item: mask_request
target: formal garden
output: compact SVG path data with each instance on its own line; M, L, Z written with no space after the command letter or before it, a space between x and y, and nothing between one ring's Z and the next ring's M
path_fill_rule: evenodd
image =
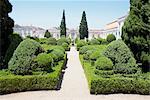
M78 92L82 92L82 88L85 93L85 97L93 97L89 94L97 95L100 94L118 94L116 93L131 94L150 95L150 29L150 0L141 1L143 0L130 0L130 12L123 25L120 39L117 39L113 33L109 33L106 38L96 37L89 39L89 31L85 11L83 11L80 25L79 26L79 33L75 39L71 39L67 33L66 21L65 16L65 10L63 10L63 14L60 26L59 25L60 34L59 38L54 38L52 33L46 30L43 38L28 36L24 38L17 33L13 32L14 21L10 18L8 14L12 11L12 6L8 0L0 0L0 8L2 8L0 15L0 54L0 95L19 92L41 90L60 90L63 82L63 78L65 71L68 73L66 78L74 78L74 82L70 82L70 80L64 80L66 88L62 90L58 96L64 94L66 94L62 96L68 96L68 93L72 93L72 96L77 96ZM86 81L84 79L87 79L88 89L82 85L82 87L78 86ZM73 72L71 73L66 70L71 68L76 70L70 70ZM82 70L83 68L86 78L82 74ZM73 87L67 90L68 86ZM90 94L87 93L89 88ZM79 70L75 69L77 68L82 68ZM74 87L78 88L77 91ZM68 61L70 61L67 67Z
M67 61L67 57L66 50L67 52L70 48L70 44L71 42L69 38L68 39L64 37L61 38L57 40L51 37L49 38L45 38L41 39L35 38L30 37L23 39L16 34L13 34L12 36L14 40L10 45L7 52L8 52L5 58L9 61L8 64L8 68L6 68L0 71L0 94L10 93L15 92L26 91L46 89L56 90L60 89L61 82L63 77L63 73L62 70L64 70L66 66ZM13 53L13 48L14 48L17 47L16 50L15 49Z
M143 73L141 68L140 68L136 62L135 58L134 58L132 53L125 43L121 40L117 40L111 41L114 39L111 35L107 37L107 40L99 38L86 42L83 40L78 40L77 43L77 48L79 51L80 56L80 60L81 62L87 78L90 91L91 94L102 94L121 93L129 93L146 94L150 94L150 73Z

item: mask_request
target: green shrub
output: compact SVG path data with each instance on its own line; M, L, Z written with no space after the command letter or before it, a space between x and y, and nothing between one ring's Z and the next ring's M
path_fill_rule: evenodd
M84 46L80 48L79 51L80 54L85 54L88 50L92 50L93 49L92 46Z
M20 43L23 39L21 38L19 34L12 34L9 36L10 44L6 52L5 56L4 60L5 58L5 63L8 63L11 58L12 57L14 52Z
M69 51L70 49L68 44L67 43L63 43L62 46L66 51Z
M144 72L150 72L150 53L148 53L142 52L141 56L140 60L141 58L142 64L142 68Z
M116 40L116 38L114 34L110 34L107 36L107 40L109 43L115 40Z
M85 54L83 54L83 59L85 60L89 60L90 59L90 55L95 51L93 50L88 50L88 52L87 50Z
M46 44L51 45L56 45L57 44L57 40L54 38L50 37L49 39L48 37Z
M32 72L32 61L34 57L35 59L36 55L38 55L41 51L42 53L42 48L40 44L37 42L33 40L29 39L25 39L25 40L21 42L15 51L11 59L8 64L8 67L11 72L15 74L24 75L33 73Z
M101 44L108 44L108 41L106 39L98 38L97 39L100 43Z
M48 38L52 37L51 33L47 30L46 31L44 35L44 37Z
M85 40L78 40L77 45L77 50L78 50L82 47L86 45L87 45Z
M150 92L150 80L137 79L129 78L99 78L101 79L93 80L91 82L90 92L93 94L105 94L120 93L127 93L134 94L132 93L141 94L145 94L143 95L148 94L149 96Z
M99 76L102 77L106 77L110 75L113 75L114 73L114 71L112 70L99 70L95 69L94 73Z
M54 58L55 56L54 61L59 61L64 59L64 52L59 49L52 49L54 50L50 53L53 55Z
M103 56L100 51L97 51L93 52L90 56L90 60L96 61L99 57Z
M111 60L109 58L105 57L101 57L97 59L95 63L95 65L96 69L101 70L112 70L113 68L113 64Z
M89 41L89 44L92 45L99 45L100 43L97 39L93 39Z
M44 53L41 53L33 60L38 64L35 66L35 70L41 71L45 71L49 72L53 69L51 68L53 65L53 60L52 55Z
M137 73L135 72L139 70L137 66L136 61L132 55L131 51L130 50L122 40L116 40L118 41L114 41L109 44L104 53L105 56L111 59L114 65L114 69L116 72L117 73L125 73L123 74L127 73L125 74Z
M62 45L63 43L67 43L69 45L70 44L70 40L64 37L61 37L61 38L57 40L57 45Z

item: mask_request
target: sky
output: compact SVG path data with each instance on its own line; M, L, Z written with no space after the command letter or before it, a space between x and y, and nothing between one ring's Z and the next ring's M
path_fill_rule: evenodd
M99 29L103 28L106 24L111 22L120 17L124 16L128 12L129 8L129 0L10 0L11 4L13 5L13 9L11 13L9 14L14 20L16 25L17 24L26 26L27 25L31 25L41 27L45 29L48 29L52 27L59 27L61 22L62 17L63 9L65 10L66 22L67 29L68 28L73 28L75 29L79 27L82 15L82 12L85 11L88 24L88 27L91 29Z

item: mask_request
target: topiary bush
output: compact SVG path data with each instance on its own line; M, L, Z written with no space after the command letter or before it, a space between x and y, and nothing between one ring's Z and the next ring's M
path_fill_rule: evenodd
M34 57L35 59L36 55L38 55L41 51L42 53L42 48L40 44L37 42L33 40L29 39L25 39L25 40L21 42L15 51L11 59L8 64L8 69L13 73L19 75L24 75L31 74L32 72L32 61Z
M48 37L46 44L51 45L57 45L57 40L54 38L50 37L49 39Z
M90 60L90 55L95 51L93 50L87 50L85 54L83 54L83 59L86 60Z
M45 71L49 72L52 71L53 61L53 57L52 59L53 56L51 54L41 53L34 59L35 64L36 63L37 63L34 69L34 70L39 71Z
M121 40L116 40L118 41L114 41L110 43L104 52L104 55L112 60L112 61L114 65L114 69L116 73L125 73L123 74L127 73L125 74L131 73L129 74L134 73L135 73L139 70L137 66L136 61L133 56L130 50L125 43Z
M111 60L109 58L105 57L101 57L97 59L95 63L95 65L96 69L101 70L112 70L113 68L113 64Z
M81 54L85 54L88 50L92 50L93 48L90 46L84 46L80 48L79 53Z
M90 60L96 61L98 58L102 56L102 55L100 51L94 51L90 56Z
M62 47L67 51L71 50L70 49L68 43L62 43Z
M67 43L69 45L70 44L70 40L64 37L61 37L61 38L57 40L57 45L62 45L63 43Z
M15 34L12 34L9 36L10 44L6 52L5 56L4 60L5 58L5 63L8 63L11 58L12 57L14 52L22 40L23 40L19 34L13 33Z
M108 38L106 39L109 43L115 40L116 40L116 38L114 34L110 34L106 37Z
M89 41L89 44L92 45L99 45L100 43L97 39L93 39Z
M101 44L108 44L108 41L106 39L98 38L97 39L100 43Z
M77 50L78 50L82 47L86 45L87 45L87 44L85 40L78 40L77 43Z

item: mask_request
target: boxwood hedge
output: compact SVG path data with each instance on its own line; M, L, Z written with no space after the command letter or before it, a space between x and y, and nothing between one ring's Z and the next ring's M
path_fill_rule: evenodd
M49 74L39 75L29 75L21 76L15 75L1 76L0 79L0 94L6 94L16 92L26 91L37 90L45 90L49 89L52 90L56 89L54 90L60 89L60 86L59 86L62 79L62 70L66 65L67 58L65 54L65 60L60 61L58 65L54 67L53 68L54 72L48 73Z

